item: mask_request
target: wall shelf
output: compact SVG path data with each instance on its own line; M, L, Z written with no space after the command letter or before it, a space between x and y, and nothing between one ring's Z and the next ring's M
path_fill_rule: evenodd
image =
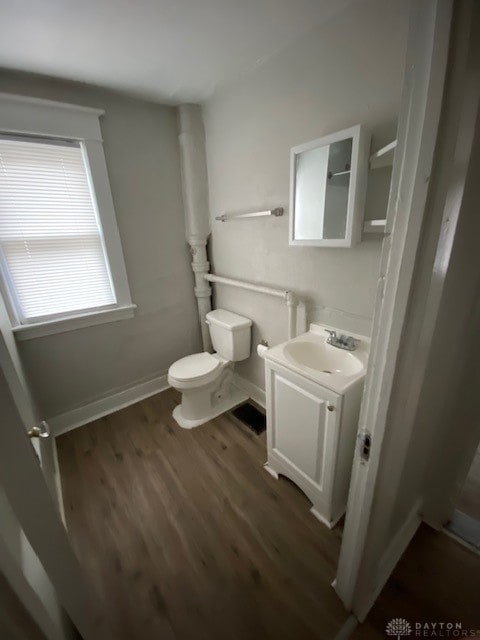
M393 164L394 152L397 145L397 140L394 140L377 151L371 155L369 160L370 168L373 169L390 166Z
M372 220L367 220L364 222L363 231L366 233L385 233L386 223L386 219L376 219Z

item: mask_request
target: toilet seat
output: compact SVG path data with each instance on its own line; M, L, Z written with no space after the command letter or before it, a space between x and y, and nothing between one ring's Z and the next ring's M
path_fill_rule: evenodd
M221 362L219 358L207 352L203 352L184 357L172 364L168 372L169 377L180 382L202 382L202 378L210 378L212 373L216 371L220 366Z

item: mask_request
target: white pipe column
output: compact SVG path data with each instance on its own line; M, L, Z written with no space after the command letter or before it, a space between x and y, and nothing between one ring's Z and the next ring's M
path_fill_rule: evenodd
M205 136L200 105L188 104L178 106L178 120L182 183L186 232L186 239L190 246L192 257L191 265L195 276L195 297L196 295L204 351L211 351L211 342L205 316L211 309L211 288L204 277L208 272L210 267L207 257L206 245L210 230L208 199L208 184L205 145Z
M288 339L296 338L297 332L297 309L298 303L297 299L295 295L292 291L287 291L286 296L286 300L288 312Z
M192 269L195 275L195 284L194 291L197 299L197 303L202 339L203 349L206 351L211 351L212 347L210 335L206 321L206 315L211 309L211 296L212 292L211 287L207 285L204 276L209 272L210 264L207 259L206 242L196 242L190 239L190 250L193 258L191 263Z

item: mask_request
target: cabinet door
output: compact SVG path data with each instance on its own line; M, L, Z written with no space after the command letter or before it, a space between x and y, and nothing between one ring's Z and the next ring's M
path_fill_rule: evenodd
M339 396L290 372L285 373L280 370L270 369L269 376L271 421L269 439L269 448L318 486L320 491L330 493L338 433L337 426L340 415L341 404Z

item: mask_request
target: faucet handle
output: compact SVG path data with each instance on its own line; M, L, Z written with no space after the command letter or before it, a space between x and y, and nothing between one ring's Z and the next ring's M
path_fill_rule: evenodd
M352 336L344 336L344 344L346 349L351 351L355 350L357 346L360 342L360 340L355 338Z
M329 337L327 339L327 343L331 343L331 341L337 337L336 331L334 330L325 329L325 330L329 335Z

